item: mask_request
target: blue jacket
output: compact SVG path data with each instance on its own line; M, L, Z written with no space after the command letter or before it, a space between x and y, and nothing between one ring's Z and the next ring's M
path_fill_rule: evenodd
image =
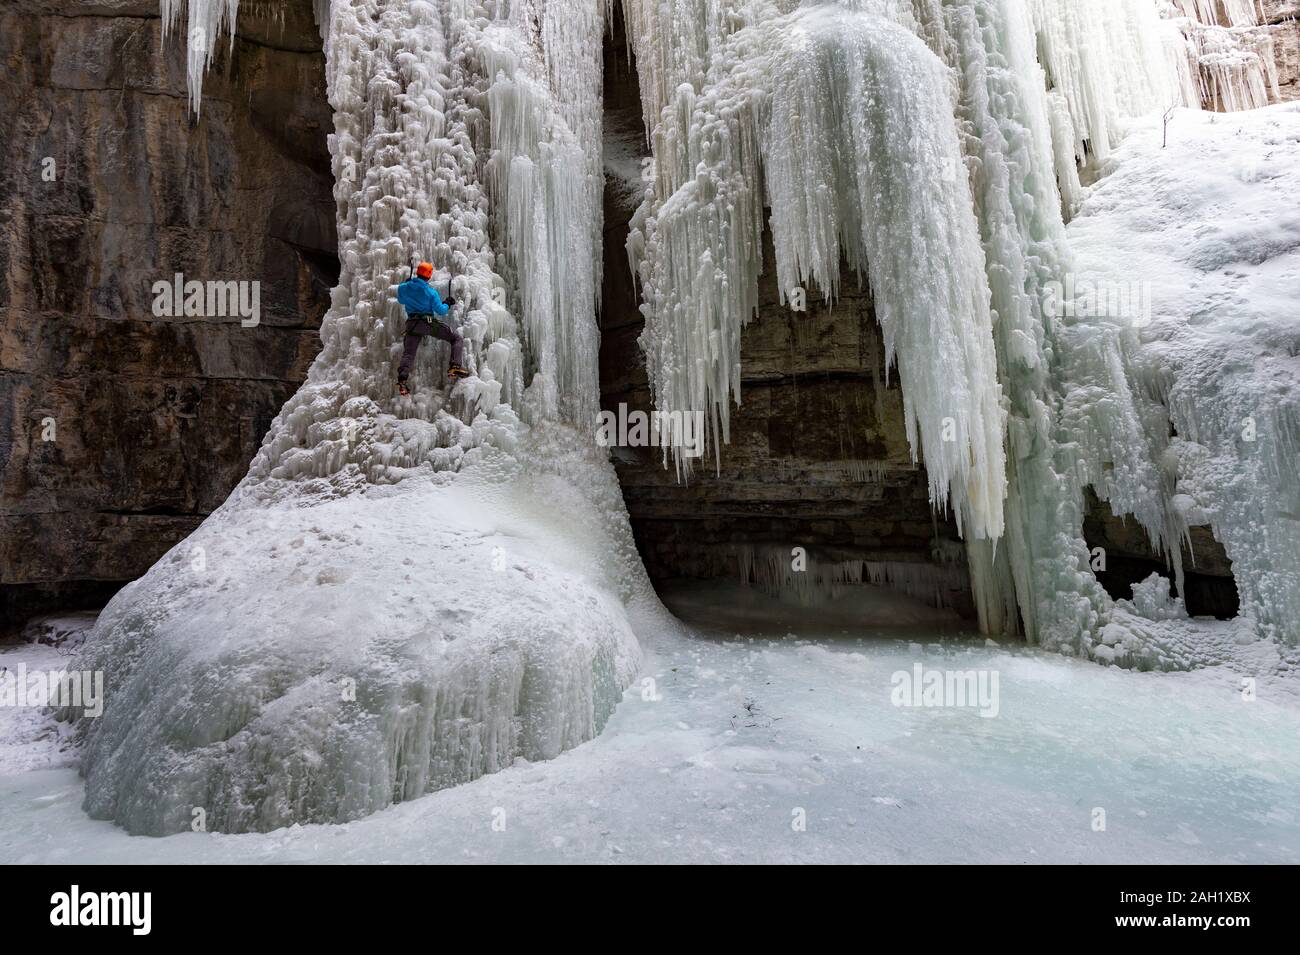
M397 298L409 316L419 314L431 314L442 317L448 314L449 307L443 303L437 292L426 280L416 277L400 284L397 290Z

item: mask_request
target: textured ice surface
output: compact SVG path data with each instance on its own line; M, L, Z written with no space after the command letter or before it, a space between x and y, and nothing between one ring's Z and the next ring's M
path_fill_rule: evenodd
M995 321L993 335L1006 416L1007 498L1004 509L1006 533L1002 540L968 539L967 554L972 588L983 629L996 633L1024 632L1032 641L1071 650L1096 626L1106 605L1105 595L1088 572L1079 534L1079 498L1054 432L1058 396L1051 374L1055 330L1043 307L1045 287L1068 266L1059 193L1053 188L1054 150L1050 100L1044 98L1045 73L1036 61L1034 25L1023 5L1002 0L926 5L919 25L930 46L947 61L957 79L956 110L973 198L980 213L986 287Z
M1300 640L1300 487L1296 464L1300 443L1300 320L1295 305L1300 282L1300 112L1291 104L1226 116L1180 110L1170 126L1168 148L1158 121L1137 129L1117 154L1114 171L1096 187L1069 230L1082 278L1096 284L1138 281L1149 285L1152 305L1150 324L1106 317L1069 321L1062 364L1070 389L1063 423L1081 446L1087 478L1116 512L1132 514L1174 559L1189 525L1208 525L1231 557L1243 615L1293 648Z
M161 834L189 829L193 809L202 808L209 831L264 831L298 822L342 822L421 794L501 769L517 758L546 759L595 735L607 720L638 665L638 648L624 613L625 572L588 496L562 478L519 466L500 453L457 478L433 475L305 506L268 508L248 494L235 497L107 608L84 661L106 673L110 701L102 718L91 721L82 760L90 816L112 819L134 833Z

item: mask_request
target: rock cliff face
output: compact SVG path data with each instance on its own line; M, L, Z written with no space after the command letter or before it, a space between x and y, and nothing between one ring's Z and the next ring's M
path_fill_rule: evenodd
M1262 7L1264 15L1261 19L1273 41L1279 75L1280 93L1283 101L1300 100L1300 0L1263 0Z
M0 604L7 624L47 607L97 603L138 575L223 501L244 472L270 421L304 376L319 344L316 332L337 273L332 182L326 143L333 119L325 98L323 56L309 1L241 4L239 32L231 50L225 41L205 85L201 119L188 111L182 43L162 42L157 0L14 0L0 9L0 97L8 106L0 118ZM189 280L258 283L259 318L155 315L153 283L179 273Z

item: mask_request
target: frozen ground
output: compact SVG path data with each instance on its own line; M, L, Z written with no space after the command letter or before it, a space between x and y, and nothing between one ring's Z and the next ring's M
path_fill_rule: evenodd
M1184 673L1141 673L940 633L940 626L847 637L837 619L829 626L787 613L751 591L677 594L672 605L692 616L708 605L710 628L726 627L726 607L735 605L751 636L738 639L730 629L682 629L636 620L654 685L634 684L600 737L545 763L520 763L501 772L388 809L353 824L298 826L265 834L135 837L81 813L83 785L54 735L34 730L30 713L0 709L5 760L0 781L0 863L31 862L1131 862L1296 862L1300 856L1300 822L1294 795L1300 791L1300 704L1282 681L1260 682L1257 701L1243 701L1236 677L1218 669ZM998 716L984 719L974 708L905 709L891 705L891 675L917 663L927 668L997 670L999 677ZM3 666L50 650L26 646L0 655ZM1106 831L1092 830L1094 808L1106 810ZM806 814L806 832L791 827L799 808ZM773 621L770 634L754 621L759 615Z
M40 708L0 706L0 775L75 765L74 734L70 724L55 721ZM53 646L34 644L0 647L0 677L7 672L17 672L18 662L25 663L29 671L55 671L72 668L71 654Z

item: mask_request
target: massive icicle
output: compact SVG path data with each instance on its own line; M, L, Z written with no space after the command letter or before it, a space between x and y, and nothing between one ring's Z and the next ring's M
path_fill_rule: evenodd
M529 3L504 4L503 20L489 27L478 45L484 76L493 78L487 93L494 155L488 169L503 247L507 250L531 349L546 386L554 390L545 403L559 403L563 419L588 428L598 414L598 332L590 318L599 304L602 213L600 7L589 0L552 0L540 8L540 22L529 23L539 12ZM534 29L540 34L540 50L529 33Z
M1087 552L1080 537L1081 501L1070 451L1060 443L1055 412L1060 399L1051 373L1057 333L1046 309L1048 287L1069 267L1058 191L1054 188L1053 126L1043 71L1035 61L1035 33L1027 12L1017 0L926 0L917 4L921 33L955 71L959 93L957 109L981 231L992 305L999 374L1008 403L1008 489L1005 542L968 541L972 588L985 631L1013 632L1021 621L1028 637L1049 647L1084 650L1109 602L1088 569Z
M240 0L160 0L164 39L180 23L182 11L188 13L185 33L187 56L187 84L191 107L197 115L200 111L203 78L215 55L217 44L224 34L229 33L232 47L234 30Z
M809 5L785 14L763 2L732 11L738 29L679 77L645 76L649 110L657 93L673 90L652 131L658 170L654 194L637 216L641 228L628 242L646 297L643 341L657 407L662 412L702 412L710 417L714 444L728 439L729 402L740 399L739 348L741 329L757 305L764 204L770 205L779 284L786 295L795 287L815 284L830 298L838 291L841 259L870 280L891 366L896 362L903 389L909 441L928 467L932 502L940 508L950 501L963 528L976 538L1001 537L1005 474L1002 414L982 253L952 114L948 72L910 29L906 9L884 0L874 3ZM689 37L678 37L667 7L630 9L639 67L681 69L666 48L689 47Z

